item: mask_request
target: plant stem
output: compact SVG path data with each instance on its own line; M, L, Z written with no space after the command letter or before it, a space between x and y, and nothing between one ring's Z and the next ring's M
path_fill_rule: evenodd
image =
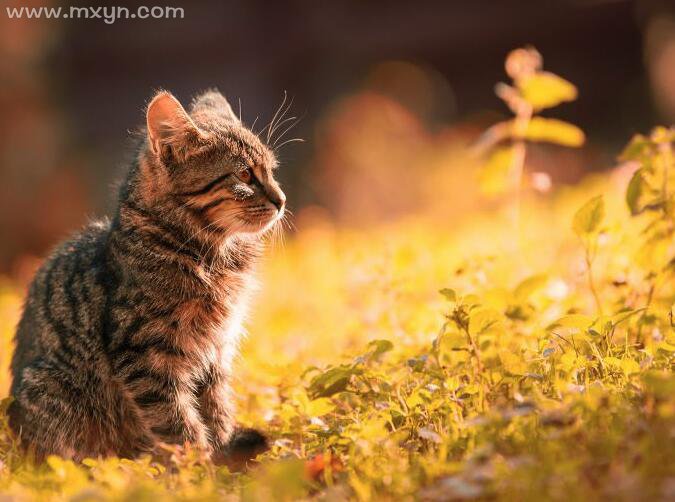
M515 196L513 210L514 225L520 235L520 220L522 200L522 181L527 151L525 139L527 131L533 112L532 106L524 100L519 100L517 111L514 121L514 126L513 135L516 139L512 147L513 153L511 168L515 190Z
M594 298L596 304L596 308L599 314L603 316L603 310L601 302L595 283L593 275L593 258L591 255L590 250L588 245L584 245L585 253L585 260L587 268L587 272L589 288Z
M481 373L483 370L483 366L480 355L478 347L475 341L469 331L468 328L464 328L468 340L471 347L471 351L476 360L478 367L478 369Z
M643 312L638 322L638 330L636 338L636 343L638 344L642 343L642 334L643 322L647 315L653 299L654 294L656 287L656 282L657 278L655 277L652 282L649 290L645 307Z

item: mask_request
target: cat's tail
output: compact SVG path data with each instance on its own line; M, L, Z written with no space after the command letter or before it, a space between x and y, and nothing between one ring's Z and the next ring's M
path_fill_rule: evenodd
M237 428L234 432L220 460L223 463L232 471L238 471L242 470L258 455L265 452L270 448L268 438L258 430L250 428Z

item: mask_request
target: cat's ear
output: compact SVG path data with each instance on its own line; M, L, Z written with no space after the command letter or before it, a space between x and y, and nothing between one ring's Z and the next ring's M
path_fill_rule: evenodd
M152 152L164 160L173 156L180 158L193 146L202 134L178 100L170 92L162 91L155 95L148 106L146 115L147 125L148 143Z
M190 110L194 113L206 112L215 114L231 122L239 122L239 119L233 110L230 104L224 96L216 89L211 89L194 98Z

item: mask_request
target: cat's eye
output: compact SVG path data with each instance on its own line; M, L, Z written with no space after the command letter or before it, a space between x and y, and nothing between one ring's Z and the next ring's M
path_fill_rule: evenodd
M247 184L251 183L253 179L253 174L252 169L248 168L244 170L237 173L237 177L243 182Z

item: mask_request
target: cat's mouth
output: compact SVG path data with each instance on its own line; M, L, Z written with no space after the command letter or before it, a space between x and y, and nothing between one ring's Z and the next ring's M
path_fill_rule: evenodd
M240 232L249 233L263 233L272 228L276 222L280 220L284 214L284 207L278 208L269 202L248 208L237 216L241 225Z

